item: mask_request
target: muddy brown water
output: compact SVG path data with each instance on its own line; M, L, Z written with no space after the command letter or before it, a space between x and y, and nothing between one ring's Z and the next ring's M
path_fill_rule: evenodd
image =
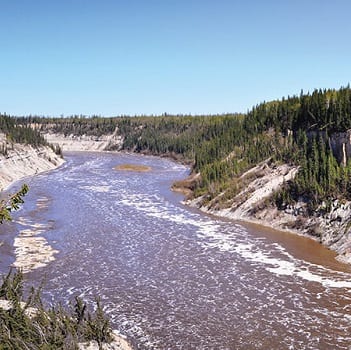
M310 239L249 224L238 223L207 216L182 205L182 195L170 191L171 182L186 177L188 169L165 159L125 154L71 153L66 155L67 163L59 169L27 180L30 186L30 192L22 209L16 213L14 222L0 226L0 238L4 243L0 248L0 270L4 273L17 257L13 247L13 238L21 231L39 224L46 228L39 233L57 253L54 261L27 274L26 278L35 285L45 280L43 298L48 304L60 302L65 305L77 294L89 302L99 295L114 327L129 337L137 349L349 349L351 342L351 270L349 266L336 262L334 254ZM124 172L113 169L119 164L140 164L152 168L149 172Z

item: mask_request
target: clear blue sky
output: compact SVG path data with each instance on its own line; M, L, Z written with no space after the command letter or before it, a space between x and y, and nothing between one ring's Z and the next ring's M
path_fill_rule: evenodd
M97 114L107 116L126 114L201 113L244 112L260 102L319 88L336 88L347 85L351 80L351 0L125 0L0 0L0 112L16 115L40 114L45 115Z

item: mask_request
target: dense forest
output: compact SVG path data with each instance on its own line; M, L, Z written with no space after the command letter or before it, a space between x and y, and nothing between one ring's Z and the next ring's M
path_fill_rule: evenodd
M4 134L4 137L0 137L0 154L7 156L9 150L13 149L14 143L30 145L34 147L43 146L50 146L56 154L62 156L62 151L60 147L56 145L52 145L47 142L40 132L31 127L30 123L26 122L22 124L18 122L18 119L9 116L5 114L0 114L0 134Z
M301 93L299 97L295 96L286 99L261 104L252 109L245 120L245 129L255 133L263 134L270 130L274 130L274 135L280 135L286 140L284 150L279 160L291 163L300 167L298 174L294 181L286 185L284 189L276 196L278 207L301 199L308 203L309 209L314 210L323 202L327 204L334 199L341 199L350 200L351 178L351 165L347 159L339 159L340 145L333 148L333 139L339 135L348 131L351 127L351 91L349 86L337 90L316 90L311 94L305 94Z
M0 115L0 132L6 135L7 141L13 143L20 143L29 144L35 146L43 145L47 145L45 138L38 132L30 127L30 125L26 123L25 125L18 124L15 119L5 114Z

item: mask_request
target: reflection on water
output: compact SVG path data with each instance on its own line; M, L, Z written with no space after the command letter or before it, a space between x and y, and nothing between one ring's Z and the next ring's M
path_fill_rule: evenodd
M183 197L169 191L171 182L186 177L187 169L168 160L134 155L100 154L71 154L63 167L53 172L33 178L25 207L17 214L46 229L42 235L54 250L60 251L55 256L56 260L30 273L27 277L39 283L45 276L45 299L49 302L59 301L66 303L76 294L90 301L99 294L115 327L133 339L138 349L347 349L351 342L350 311L351 272L347 267L331 261L333 255L309 240L285 234L273 233L257 226L243 226L232 222L217 220L184 207L180 202ZM10 248L12 231L20 230L20 222L7 226L7 233L1 234L6 244L0 248L4 257L1 267L4 271L8 263L15 258ZM115 171L114 167L122 163L142 164L153 168L149 173ZM303 242L304 252L297 249L294 242ZM321 251L325 260L322 265L317 258ZM305 260L307 254L313 256Z

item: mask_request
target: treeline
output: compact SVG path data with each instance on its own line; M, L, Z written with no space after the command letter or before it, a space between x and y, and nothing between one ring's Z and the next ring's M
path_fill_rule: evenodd
M333 89L315 90L311 93L304 94L302 90L299 96L294 96L278 101L265 102L257 105L249 112L245 121L245 128L253 132L261 132L272 128L285 134L290 130L296 131L300 129L307 131L324 131L329 135L336 132L343 132L351 128L351 90L349 85L338 90Z
M123 149L139 152L147 152L160 155L164 154L168 155L172 155L194 165L194 169L198 171L206 164L210 163L217 159L221 158L231 150L232 146L233 135L241 128L243 116L239 114L233 115L199 116L168 116L137 118L124 118L118 122L118 133L124 137ZM211 143L216 139L220 144L220 148Z
M5 135L5 139L3 141L0 145L0 154L6 155L9 148L11 148L14 143L28 144L36 147L42 145L47 145L47 143L43 136L36 130L33 129L28 122L21 124L18 123L16 119L5 114L0 114L0 133L3 133Z
M73 134L78 136L85 135L98 137L105 134L109 134L113 133L116 127L115 118L104 118L97 116L88 117L81 115L70 116L72 117L60 118L52 118L48 117L32 116L16 118L16 123L23 125L28 125L40 132L44 132L49 130L55 133L60 133L66 136Z
M111 118L74 116L67 118L45 118L32 116L25 118L17 118L18 123L25 125L31 125L41 132L49 132L61 133L66 136L71 134L79 136L83 135L98 136L115 132L123 138L123 150L147 153L158 155L167 155L176 157L185 162L196 163L196 169L200 169L202 165L220 157L231 149L233 137L241 127L244 116L240 114L226 114L222 115L200 116L180 115L145 116L139 117L117 117ZM212 138L221 139L219 148L211 144ZM209 152L200 152L202 146L213 149Z
M201 173L202 181L198 183L196 195L207 193L209 200L221 192L223 202L236 194L242 189L237 180L243 172L260 162L269 158L272 163L284 162L299 167L299 172L293 181L286 183L284 187L273 199L278 207L283 208L295 202L302 200L306 202L310 214L322 204L326 211L330 208L331 202L336 199L351 200L351 165L349 160L345 163L336 157L342 152L342 145L330 141L339 133L343 133L351 128L351 90L349 86L336 90L316 90L311 94L302 94L277 101L264 102L254 107L243 119L240 127L230 137L231 153L221 146L231 131L229 128L218 137L212 138L198 149L195 158L204 153L210 162L196 162L197 168ZM220 155L223 149L225 154Z
M137 144L137 151L148 149L161 153L166 150L159 147L165 137L170 144L167 149L184 153L194 161L194 171L201 173L201 181L198 181L195 188L195 195L207 194L209 199L223 192L223 201L238 193L240 189L237 179L244 172L261 161L270 158L272 162L285 162L300 168L296 179L286 184L284 188L275 198L278 206L283 207L299 200L304 200L312 212L323 202L327 207L334 198L351 199L351 163L343 164L335 157L340 150L332 148L330 140L335 133L346 132L351 126L351 91L349 86L337 90L316 90L311 93L297 95L277 101L265 102L257 105L245 116L232 115L220 116L194 117L191 123L187 119L178 118L176 127L171 121L157 119L146 124L135 120L131 128L122 133L128 141L128 149ZM178 143L186 147L181 148ZM178 145L174 150L173 145Z

